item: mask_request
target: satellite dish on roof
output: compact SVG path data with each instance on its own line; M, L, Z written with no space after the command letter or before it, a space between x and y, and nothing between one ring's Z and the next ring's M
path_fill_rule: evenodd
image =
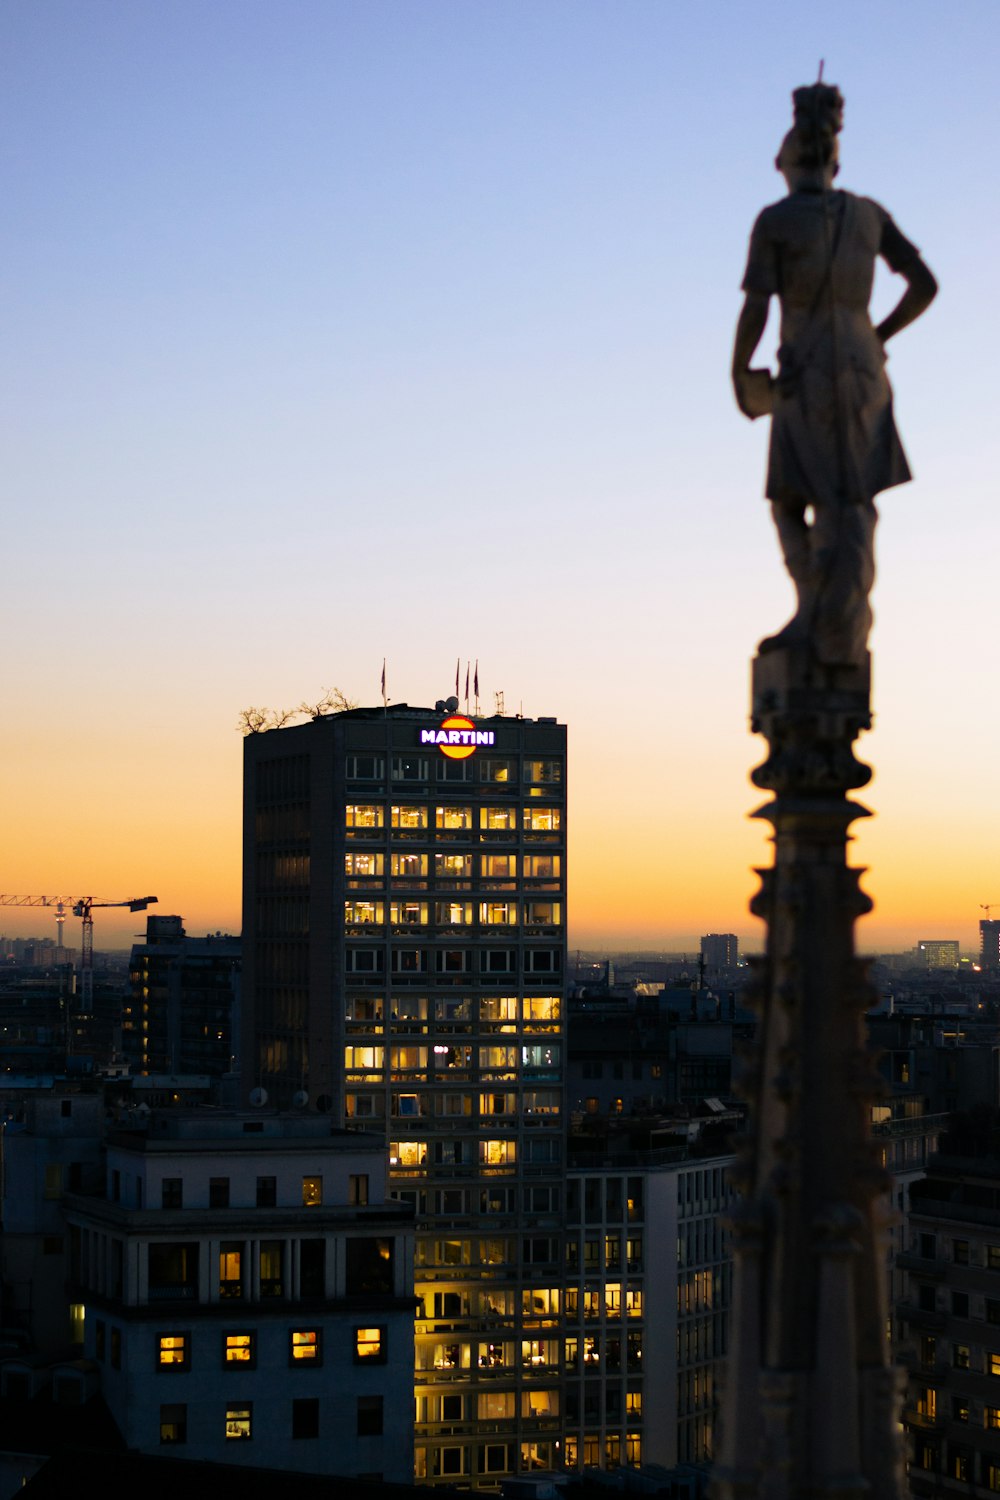
M316 1105L318 1112L325 1114L330 1112L333 1103L331 1095L326 1094L322 1094L317 1098Z
M450 696L446 701L446 706L449 711L453 712L457 710L459 706L459 699L454 696Z
M308 1104L309 1098L308 1092L303 1089L298 1091L293 1095L292 1102L293 1106L297 1108L303 1108Z
M263 1088L258 1086L253 1089L249 1096L249 1103L255 1108L261 1107L267 1103L268 1096L267 1091Z

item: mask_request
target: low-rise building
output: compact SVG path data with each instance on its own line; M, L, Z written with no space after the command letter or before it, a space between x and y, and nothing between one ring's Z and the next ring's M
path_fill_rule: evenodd
M411 1480L413 1469L413 1210L385 1197L386 1163L382 1139L334 1130L323 1116L165 1112L150 1114L146 1128L117 1130L108 1137L105 1180L100 1196L71 1195L64 1204L71 1235L73 1294L83 1320L85 1353L100 1370L103 1394L129 1448L142 1452L292 1470Z

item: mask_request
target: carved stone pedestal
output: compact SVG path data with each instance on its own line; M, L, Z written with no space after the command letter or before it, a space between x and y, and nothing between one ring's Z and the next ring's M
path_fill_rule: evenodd
M905 1494L897 1413L899 1382L887 1348L885 1230L889 1183L870 1140L870 1105L883 1089L865 1048L864 1015L876 996L854 951L854 923L872 904L846 860L849 826L868 812L847 795L868 782L872 772L854 757L853 742L870 723L870 667L822 667L803 650L786 649L760 656L754 661L752 724L768 741L769 754L752 779L775 797L755 814L773 824L775 853L751 909L767 923L766 950L747 995L760 1014L756 1043L740 1082L751 1107L751 1140L740 1169L741 1204L733 1223L735 1277L727 1383L712 1494L715 1500L811 1500L821 1497L899 1500Z

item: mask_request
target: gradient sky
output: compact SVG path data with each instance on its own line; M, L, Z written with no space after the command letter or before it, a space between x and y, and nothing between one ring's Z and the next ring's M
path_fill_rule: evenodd
M571 748L571 943L687 948L702 931L734 930L755 944L750 866L770 861L747 772L763 755L746 728L748 663L757 639L783 623L792 603L762 498L767 426L738 416L727 381L748 230L759 208L784 192L772 160L790 118L789 91L824 70L847 96L841 184L883 201L938 274L943 291L928 316L891 346L898 419L917 482L883 497L874 641L876 730L860 747L877 772L854 850L878 906L858 930L862 947L897 948L929 936L974 943L980 903L1000 902L997 434L996 0L841 0L834 6L704 0L6 0L0 9L5 677L3 891L120 897L154 893L194 931L240 928L241 707L294 704L335 684L360 702L377 702L383 656L391 699L425 705L452 690L455 657L478 659L483 702L567 722ZM98 913L96 946L126 943L143 918ZM55 933L46 914L3 908L0 932ZM875 290L883 310L901 285L886 274Z

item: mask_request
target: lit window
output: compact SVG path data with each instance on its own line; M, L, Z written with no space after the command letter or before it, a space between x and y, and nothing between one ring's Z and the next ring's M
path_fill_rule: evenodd
M516 902L501 902L488 901L480 903L479 912L479 919L481 924L495 926L516 925L518 920L518 907Z
M241 1298L243 1294L243 1278L240 1273L243 1268L243 1246L237 1241L224 1241L219 1246L219 1298Z
M360 804L347 806L345 812L346 828L369 829L380 828L384 826L384 809L383 805Z
M238 1405L228 1405L226 1409L225 1436L227 1440L248 1440L252 1438L252 1403L246 1403Z
M494 831L515 831L517 826L516 817L516 809L509 807L483 807L480 811L480 825L483 830Z
M303 1206L320 1206L322 1202L322 1176L304 1176L302 1180L302 1200Z
M1000 1408L985 1406L984 1420L985 1426L992 1429L1000 1429Z
M252 1367L255 1362L254 1334L249 1332L223 1334L223 1362L225 1366L238 1365Z
M321 1363L320 1355L321 1347L319 1330L311 1329L309 1330L292 1330L290 1337L290 1359L292 1364L310 1363L315 1365Z
M190 1351L189 1334L179 1334L159 1335L157 1343L157 1368L178 1370L188 1368Z
M84 1303L70 1303L71 1340L75 1344L82 1345L84 1341L84 1330L86 1310Z
M345 853L345 876L360 884L382 877L384 869L384 854L358 850Z
M385 1363L387 1347L385 1327L359 1327L355 1329L354 1344L354 1353L355 1361L361 1363Z
M523 810L524 827L526 831L537 833L553 833L559 831L561 824L561 813L559 808L537 807L530 807Z
M473 817L472 808L468 806L437 806L435 816L435 824L438 829L455 830L470 830L473 825Z
M405 829L409 830L424 829L428 826L428 811L426 807L415 805L413 806L392 806L391 811L391 827L398 829Z
M344 911L344 920L346 924L355 926L374 925L381 925L384 921L384 903L380 901L355 900L345 902Z
M351 1206L367 1206L369 1199L369 1174L350 1174L348 1180L348 1201ZM408 1096L415 1099L417 1096Z
M186 1441L187 1415L187 1408L185 1404L166 1404L160 1406L160 1444L165 1445L181 1444Z
M1000 1376L1000 1353L994 1352L988 1353L988 1373L992 1376Z

